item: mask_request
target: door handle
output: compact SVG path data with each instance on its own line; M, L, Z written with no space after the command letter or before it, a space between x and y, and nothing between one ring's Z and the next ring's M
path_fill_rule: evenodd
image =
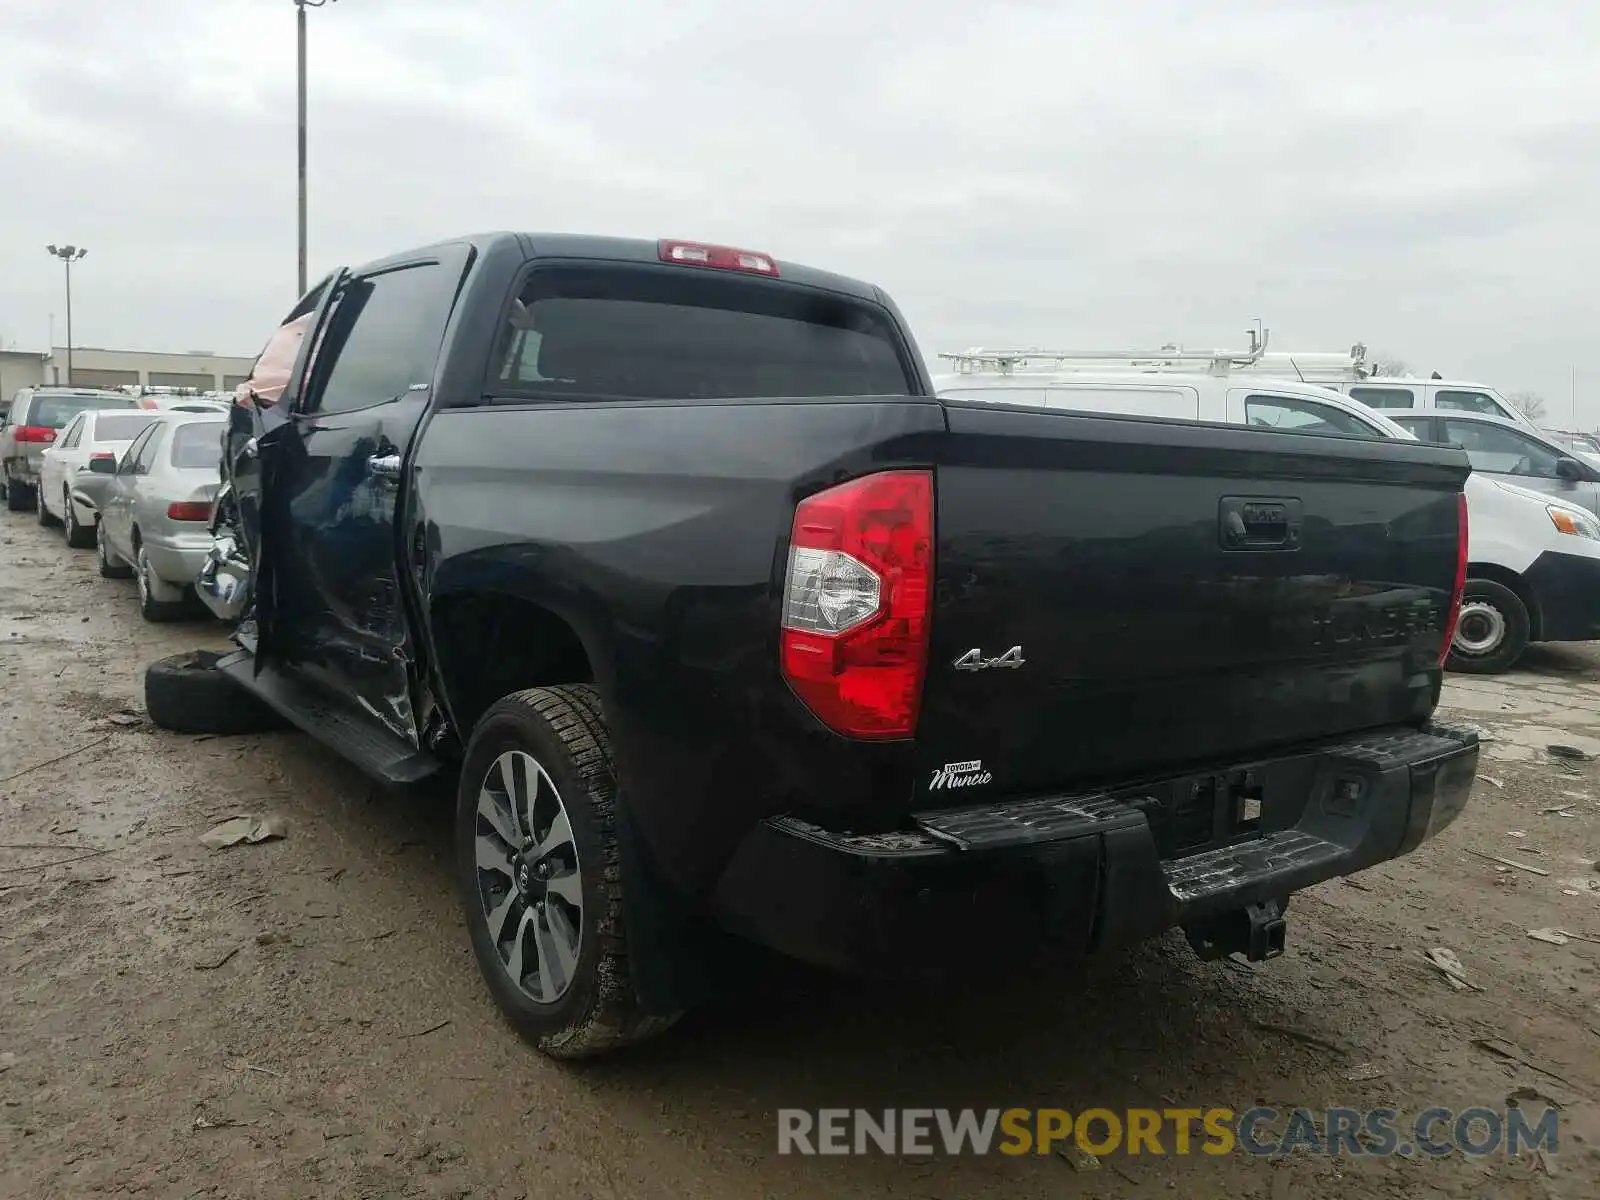
M401 473L401 456L397 454L381 455L368 458L368 466L373 475L387 479L397 479Z
M1219 501L1219 518L1221 542L1223 550L1294 550L1299 548L1303 515L1302 501L1294 498L1224 497Z

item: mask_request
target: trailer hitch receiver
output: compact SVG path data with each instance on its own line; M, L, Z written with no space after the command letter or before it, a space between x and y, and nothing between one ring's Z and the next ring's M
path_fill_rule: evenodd
M1197 956L1204 960L1214 960L1238 953L1243 953L1248 961L1262 961L1282 955L1286 942L1286 925L1283 902L1276 900L1267 900L1184 926L1185 935Z

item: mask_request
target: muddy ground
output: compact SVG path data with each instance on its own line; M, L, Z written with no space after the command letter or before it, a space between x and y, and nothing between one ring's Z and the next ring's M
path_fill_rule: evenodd
M436 802L389 797L301 735L192 739L154 731L140 714L142 664L168 652L221 641L215 626L143 624L130 585L98 578L92 553L71 551L29 517L0 514L0 1101L0 1196L35 1199L129 1193L162 1197L920 1197L1406 1196L1594 1197L1600 1190L1600 941L1533 941L1527 930L1552 927L1600 939L1600 763L1562 763L1544 749L1552 742L1600 752L1600 651L1579 647L1543 648L1509 678L1451 680L1447 706L1490 736L1472 808L1443 838L1403 860L1301 895L1291 912L1289 953L1268 965L1199 964L1179 937L1076 967L942 990L854 986L805 975L730 1009L695 1014L659 1043L580 1069L536 1056L498 1019L473 965L448 878L446 817ZM1110 1157L1093 1171L1056 1156L908 1160L779 1158L775 1150L779 1106L1393 1106L1413 1115L1430 1105L1499 1107L1520 1086L1563 1103L1562 1150L1555 1156L1378 1160ZM216 821L241 812L282 814L288 838L216 853L197 840ZM1430 946L1455 950L1475 990L1458 991L1422 957ZM1545 874L1496 865L1471 849L1527 863Z

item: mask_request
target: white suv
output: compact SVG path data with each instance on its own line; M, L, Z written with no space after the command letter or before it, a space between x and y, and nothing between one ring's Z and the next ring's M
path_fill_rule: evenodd
M24 512L35 507L39 471L44 450L55 442L58 434L78 413L91 408L137 409L137 400L119 393L56 387L26 387L17 393L0 434L0 485L4 488L8 510Z

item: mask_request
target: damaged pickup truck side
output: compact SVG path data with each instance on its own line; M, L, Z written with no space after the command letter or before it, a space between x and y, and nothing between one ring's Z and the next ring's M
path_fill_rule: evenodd
M1466 563L1465 456L1442 446L940 401L897 309L877 288L745 251L683 242L498 234L450 242L331 275L287 316L304 334L280 399L234 406L202 599L236 625L237 652L150 681L151 717L181 730L256 711L297 724L382 781L456 777L456 873L473 949L493 997L518 1029L552 1056L589 1055L659 1030L704 992L721 948L751 943L847 972L919 971L1098 951L1182 926L1201 955L1280 953L1287 898L1298 889L1407 853L1457 817L1474 782L1477 737L1431 722Z

